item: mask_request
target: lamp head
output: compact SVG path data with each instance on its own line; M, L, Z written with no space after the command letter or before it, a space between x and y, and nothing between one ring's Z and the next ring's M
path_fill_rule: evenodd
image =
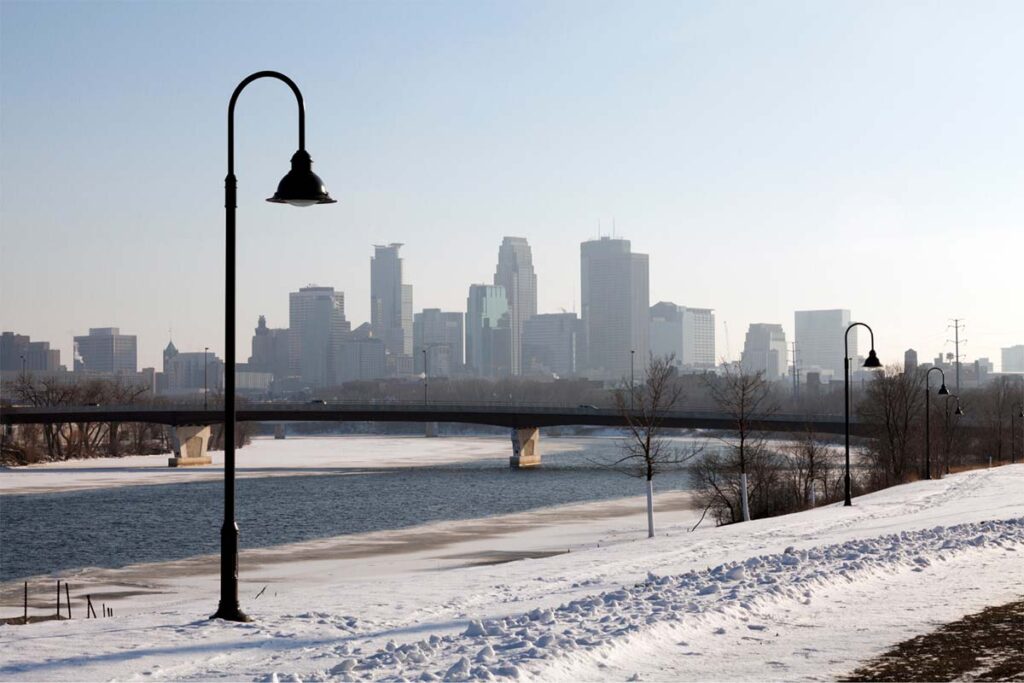
M1018 417L1023 418L1024 418L1024 408L1021 408L1018 414Z
M337 201L330 197L322 180L312 170L312 161L310 155L304 150L298 150L291 159L291 169L280 182L274 196L266 200L273 203L286 203L295 206L310 206L316 204L328 204Z
M938 391L936 394L946 396L944 395L949 395L950 392L948 390L946 386L943 382Z
M962 416L965 414L962 408L958 402L955 412L954 410L954 414L958 416Z
M868 368L881 368L882 365L876 354L875 350L871 349L868 356L863 365L863 367Z

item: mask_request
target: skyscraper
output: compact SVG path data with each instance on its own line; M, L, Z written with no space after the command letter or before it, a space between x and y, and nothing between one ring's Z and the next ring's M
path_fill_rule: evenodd
M508 299L509 319L511 338L511 374L518 375L522 373L521 360L523 323L537 313L537 280L533 269L531 248L525 238L505 236L499 249L497 266L493 281L495 285L504 287Z
M578 347L582 337L581 322L575 313L538 314L524 322L522 338L522 374L567 377L575 375L577 371L576 367Z
M788 350L784 330L780 324L753 323L749 326L746 336L741 358L741 366L745 372L752 373L762 372L767 380L774 381L785 376L788 368Z
M467 312L465 320L466 360L467 370L479 376L496 377L507 375L511 372L511 331L509 323L508 306L504 287L481 284L470 285L467 301Z
M649 309L650 349L655 356L674 355L674 362L677 367L683 369L713 369L715 365L715 319L713 309L684 307L671 302L658 302Z
M843 378L844 338L845 332L850 323L850 311L845 309L831 309L827 310L795 311L795 331L796 343L799 350L801 371L831 371L833 377ZM849 334L849 356L855 363L858 355L857 332L856 328Z
M60 350L50 348L49 342L43 341L31 341L29 336L6 331L0 335L0 371L17 372L24 370L28 372L53 372L60 369Z
M297 337L290 328L267 328L265 316L260 315L252 339L252 354L248 360L248 364L253 371L271 373L277 381L300 375Z
M449 377L460 372L463 366L464 350L464 314L460 312L445 312L438 309L426 309L414 315L413 329L415 373L424 373L424 350L428 353L426 370L431 377Z
M645 370L649 351L649 274L648 255L631 252L629 240L603 237L581 243L581 309L585 341L587 374L594 379L616 381L629 376L631 369L631 357L635 355L635 371L639 376Z
M392 243L388 245L374 245L375 252L371 260L371 324L374 336L380 339L384 342L387 353L393 356L402 356L411 357L413 344L412 333L412 286L403 284L403 261L399 256L400 243Z
M334 358L340 344L352 328L344 316L344 292L336 292L333 287L322 287L311 285L289 294L289 328L294 335L297 349L299 375L304 383L314 386L328 386L336 383Z
M1014 345L1016 346L1005 347L1001 349L1001 372L1006 373L1024 373L1024 345Z
M117 327L90 328L88 336L74 336L75 358L74 356L74 372L106 373L110 374L133 373L137 372L137 337L133 335L122 335Z

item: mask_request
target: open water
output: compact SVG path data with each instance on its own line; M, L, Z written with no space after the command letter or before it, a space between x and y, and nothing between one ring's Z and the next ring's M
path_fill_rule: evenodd
M590 454L562 453L546 459L542 467L531 470L510 470L506 458L454 465L383 469L354 468L326 474L237 479L236 509L243 548L257 548L343 535L409 527L430 522L488 517L559 505L644 495L643 481L595 464ZM84 491L0 496L0 582L87 567L117 567L137 563L173 560L218 552L223 510L223 484L219 481L107 488ZM655 480L656 491L690 489L689 473L682 469L659 474Z

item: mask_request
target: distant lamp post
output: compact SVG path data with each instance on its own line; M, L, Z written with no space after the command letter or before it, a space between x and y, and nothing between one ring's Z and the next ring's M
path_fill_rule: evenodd
M22 380L27 376L26 361L26 357L24 355L20 355L20 357L22 368Z
M423 365L423 379L424 401L425 407L428 402L428 376L427 353L426 347L422 349Z
M956 407L953 414L959 418L965 414L961 406L958 394L949 393L946 397L946 429L949 430L949 419L948 421L949 412L948 407L949 399L956 399ZM949 445L947 446L945 474L950 474L950 460ZM951 444L951 439L947 436L947 444Z
M848 343L848 337L850 330L857 326L862 326L868 329L871 336L871 348L868 356L863 365L866 368L881 368L882 366L875 352L873 330L867 324L860 322L854 322L849 325L844 334L844 383L845 405L845 475L844 479L845 491L844 506L852 506L851 485L850 459L850 361Z
M303 99L300 90L290 78L276 71L261 71L252 74L240 82L230 97L228 111L228 167L225 182L226 232L226 281L224 391L224 447L225 451L224 480L225 485L224 518L221 534L221 587L220 602L216 613L211 617L234 621L250 621L249 617L241 610L238 597L238 546L239 532L235 517L235 434L236 414L235 397L236 211L237 181L234 171L234 113L237 100L244 88L254 81L263 78L274 78L283 82L292 90L298 104L298 149L291 159L291 169L281 180L275 193L267 202L305 206L334 203L321 180L312 170L312 160L305 148L305 115Z
M208 351L208 347L204 347L204 410L208 409L208 362L207 357Z
M930 367L926 373L925 393L926 397L926 475L925 479L931 479L930 454L930 388L929 384L930 374L934 371L938 371L942 378L940 387L936 393L941 396L948 396L950 393L945 385L944 372L941 367Z

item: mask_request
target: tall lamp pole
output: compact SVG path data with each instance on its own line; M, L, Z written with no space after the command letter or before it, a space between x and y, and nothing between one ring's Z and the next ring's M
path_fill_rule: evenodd
M285 75L275 71L261 71L252 74L241 81L232 94L229 102L227 135L228 139L227 174L225 181L226 247L225 289L226 295L225 319L224 442L225 453L224 476L225 491L224 504L224 518L221 534L221 587L220 602L216 613L211 617L234 621L251 621L241 609L238 598L238 548L239 530L235 518L235 434L236 412L235 400L236 218L237 181L234 171L234 113L237 99L246 86L256 80L269 77L282 81L292 90L298 104L298 149L291 159L291 169L279 183L276 193L266 201L301 206L333 203L322 181L312 170L312 159L305 149L305 113L302 95L295 83Z
M26 359L25 355L20 355L20 357L22 368L22 379L24 379L27 374L26 365Z
M852 506L850 462L850 362L848 343L848 337L850 330L857 326L862 326L868 329L871 337L871 347L863 368L878 368L882 367L874 348L873 330L866 323L854 322L847 327L844 336L844 381L845 415L845 445L844 506Z
M926 399L926 409L925 413L926 423L926 479L931 479L930 456L930 390L929 381L931 372L936 371L940 372L942 378L940 387L937 392L937 395L948 396L949 392L945 384L944 373L941 367L933 366L926 373L925 391Z

